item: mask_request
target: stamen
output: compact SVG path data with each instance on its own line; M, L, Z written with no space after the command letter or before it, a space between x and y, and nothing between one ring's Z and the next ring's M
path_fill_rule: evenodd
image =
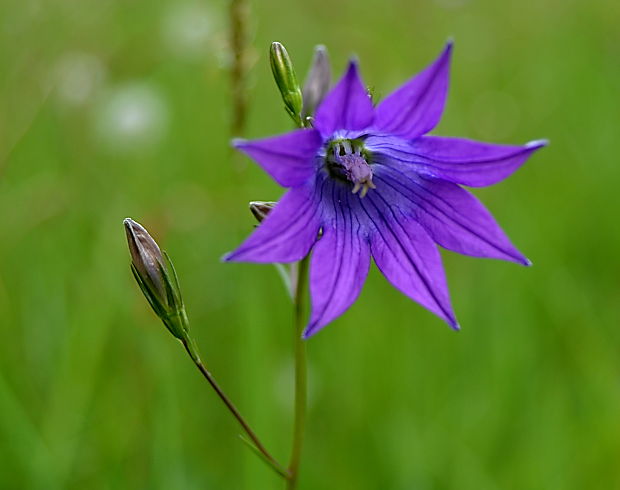
M360 182L356 182L352 191L353 194L355 194L361 189L360 195L359 196L360 198L364 198L368 192L369 189L376 189L376 187L372 181L373 180L369 180L369 181Z
M375 189L376 187L372 181L373 173L372 169L367 160L367 155L364 151L363 145L360 141L343 139L332 142L331 149L334 155L328 155L326 161L326 165L332 177L338 179L347 181L353 184L352 193L355 194L359 193L360 198L364 198L370 189Z

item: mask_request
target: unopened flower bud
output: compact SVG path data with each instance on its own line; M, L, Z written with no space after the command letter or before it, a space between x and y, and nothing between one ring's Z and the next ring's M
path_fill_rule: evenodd
M143 226L127 217L124 222L127 239L132 261L131 268L135 278L143 293L154 311L174 336L180 340L187 339L188 323L174 266L165 252L162 252L157 244Z
M250 210L258 222L261 223L267 216L275 206L278 203L276 202L253 201L249 203Z
M142 279L158 291L158 296L163 297L164 293L164 287L160 273L163 263L163 257L160 248L154 240L148 233L145 228L138 223L127 217L124 222L127 239L133 265Z
M322 101L329 89L331 81L331 70L330 63L326 47L322 45L315 46L314 56L303 87L303 107L302 116L304 120L308 117L312 116L315 110Z
M272 42L270 50L270 63L275 81L279 89L287 111L297 125L301 126L302 96L301 89L291 60L286 50L282 44L278 42Z

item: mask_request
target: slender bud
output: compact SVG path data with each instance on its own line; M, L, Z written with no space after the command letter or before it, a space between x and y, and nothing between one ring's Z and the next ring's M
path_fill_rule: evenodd
M161 251L157 244L143 226L127 217L124 222L128 245L132 260L131 269L138 284L153 310L173 335L180 340L188 339L189 327L177 277L174 267L167 254Z
M154 240L140 224L127 217L124 222L127 239L133 265L143 281L156 290L159 297L164 299L164 286L160 272L163 262L163 257L160 248Z
M270 63L275 81L280 91L287 112L298 126L301 126L302 94L292 62L286 50L282 44L278 42L272 42L270 50Z
M258 222L261 223L267 216L275 206L278 203L276 202L253 201L249 203L250 210Z
M314 56L303 87L303 107L302 116L304 120L308 117L311 117L318 106L322 101L329 89L331 81L331 69L328 54L326 47L322 45L315 46Z

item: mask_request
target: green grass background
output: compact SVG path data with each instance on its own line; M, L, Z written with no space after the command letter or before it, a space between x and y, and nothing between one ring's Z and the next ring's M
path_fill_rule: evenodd
M278 489L283 485L236 437L240 430L176 343L152 314L131 276L121 219L130 216L146 225L175 261L196 338L211 369L278 458L287 460L291 428L291 306L271 266L219 263L220 255L236 246L254 226L246 202L277 199L283 192L256 166L243 158L232 158L228 147L230 110L226 44L227 5L222 1L198 4L210 12L211 29L204 52L191 58L169 49L162 39L162 26L178 2L155 0L0 0L0 489ZM618 144L620 128L620 3L613 1L550 0L494 1L251 1L250 30L253 49L247 136L256 138L290 129L272 80L266 55L271 40L283 41L303 74L315 44L327 44L338 76L351 52L359 56L366 81L382 96L433 59L449 36L456 38L450 95L445 116L436 133L509 143L549 137L551 143L510 179L491 188L475 191L534 264L533 268L443 253L453 300L463 330L458 333L396 291L373 269L361 296L350 311L308 342L312 387L301 489L487 490L620 489L620 209ZM109 93L130 82L149 86L166 107L165 124L157 143L118 150L97 136L97 125ZM79 105L65 102L53 84L59 61L68 53L86 53L97 58L107 73L99 87Z

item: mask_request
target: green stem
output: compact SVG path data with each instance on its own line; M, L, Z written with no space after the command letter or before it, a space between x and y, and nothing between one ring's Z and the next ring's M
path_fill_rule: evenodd
M295 490L297 486L305 428L307 397L307 372L305 344L302 336L304 325L304 316L309 257L305 257L299 264L294 298L295 372L295 411L293 439L290 461L288 469L289 477L287 484L287 490Z
M191 337L185 337L182 342L187 352L196 366L214 390L219 397L239 423L251 441L250 447L260 454L265 462L275 471L281 476L288 480L290 476L289 472L281 466L267 450L233 403L222 390L211 373L207 369L200 358L197 347L194 341Z

